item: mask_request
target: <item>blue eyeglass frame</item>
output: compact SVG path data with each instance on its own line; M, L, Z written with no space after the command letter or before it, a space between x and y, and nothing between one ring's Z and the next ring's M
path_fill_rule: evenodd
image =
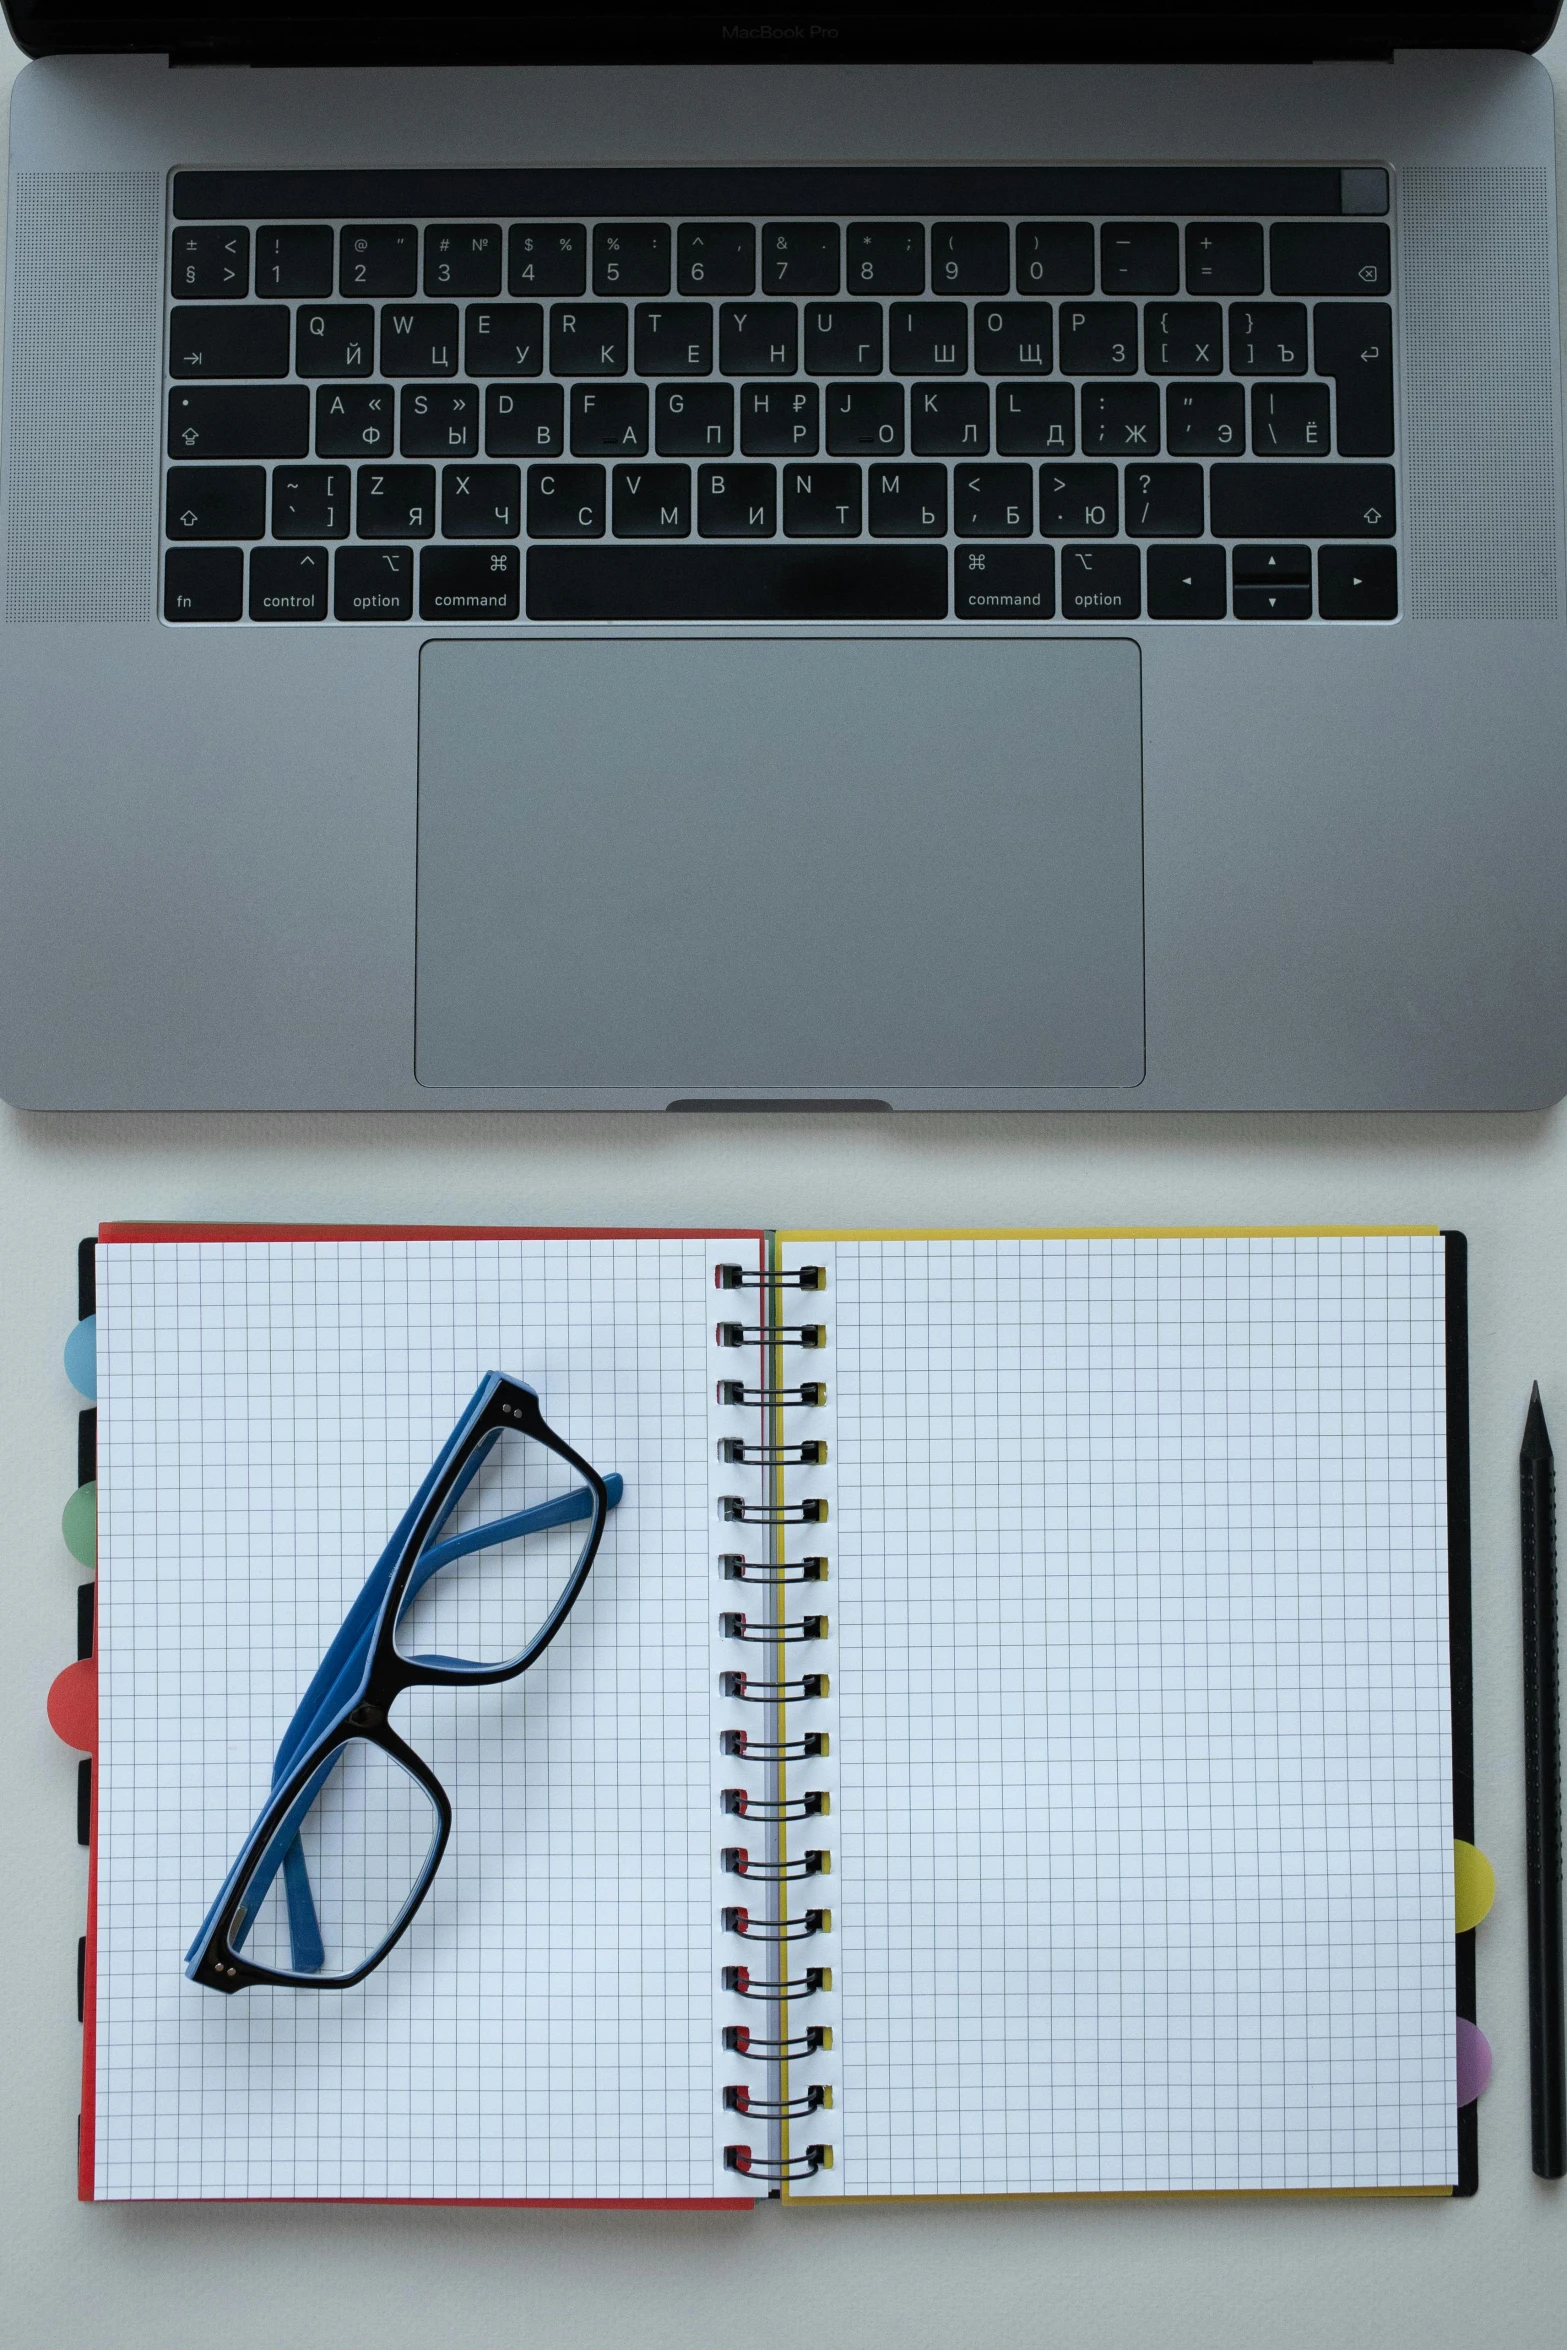
M550 1646L580 1594L601 1543L606 1517L625 1491L621 1476L600 1474L544 1422L537 1392L525 1382L487 1373L431 1467L332 1641L277 1747L271 1792L188 1951L185 1973L193 1982L229 1994L259 1983L320 1990L351 1988L383 1962L413 1921L445 1854L453 1815L447 1793L419 1755L391 1729L387 1717L395 1698L411 1686L491 1685L517 1678ZM377 1745L408 1772L431 1798L440 1825L420 1876L382 1944L365 1963L347 1974L320 1975L325 1954L298 1829L346 1745L358 1739ZM518 1659L493 1667L436 1655L405 1657L395 1646L395 1626L405 1606L437 1571L479 1549L590 1517L588 1540L553 1610ZM578 1472L587 1487L470 1530L426 1549L504 1432L532 1437ZM284 1876L293 1971L255 1965L238 1945L280 1869Z

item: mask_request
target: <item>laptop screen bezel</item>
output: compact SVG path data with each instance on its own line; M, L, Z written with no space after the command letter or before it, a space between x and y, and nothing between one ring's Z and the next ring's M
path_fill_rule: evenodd
M377 0L328 0L319 8L246 6L114 8L86 0L0 0L17 43L30 54L166 53L178 62L322 63L617 62L831 62L1287 59L1385 57L1406 47L1539 48L1555 23L1562 0L1498 0L1498 4L1460 6L1254 4L1250 6L1083 6L993 10L628 8L531 10L489 0L467 0L449 13L422 3L388 7Z

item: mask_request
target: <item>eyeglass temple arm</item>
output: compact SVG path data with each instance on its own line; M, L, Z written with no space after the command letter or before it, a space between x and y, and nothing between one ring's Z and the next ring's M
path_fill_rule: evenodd
M396 1535L356 1601L286 1733L274 1769L274 1786L286 1770L288 1761L357 1685L391 1567L399 1553ZM505 1541L591 1517L596 1504L591 1489L583 1488L479 1527L423 1553L404 1593L403 1606L442 1568L461 1557ZM317 1972L324 1963L324 1948L301 1841L297 1833L282 1856L293 1968L298 1972ZM361 1627L330 1688L308 1721L300 1723L312 1696L372 1584L379 1586L375 1613ZM483 1458L482 1452L465 1469L435 1524L444 1524ZM607 1507L614 1508L622 1497L625 1483L617 1472L604 1479ZM252 1884L253 1901L259 1903L267 1887Z

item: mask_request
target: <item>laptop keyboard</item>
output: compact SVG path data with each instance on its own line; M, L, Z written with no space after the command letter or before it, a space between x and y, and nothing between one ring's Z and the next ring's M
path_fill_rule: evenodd
M176 174L170 253L163 613L171 623L402 625L714 620L1269 624L1389 621L1399 613L1389 175L1379 169L1104 169Z

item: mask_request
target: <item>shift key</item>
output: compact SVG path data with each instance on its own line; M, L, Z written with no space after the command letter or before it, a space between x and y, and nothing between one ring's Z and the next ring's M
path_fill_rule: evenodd
M1393 537L1395 526L1395 478L1392 466L1319 463L1214 464L1209 472L1211 527L1214 537L1253 540L1314 539L1373 540Z
M306 385L200 386L170 392L168 448L170 456L193 459L216 458L302 457L309 451L310 394Z

